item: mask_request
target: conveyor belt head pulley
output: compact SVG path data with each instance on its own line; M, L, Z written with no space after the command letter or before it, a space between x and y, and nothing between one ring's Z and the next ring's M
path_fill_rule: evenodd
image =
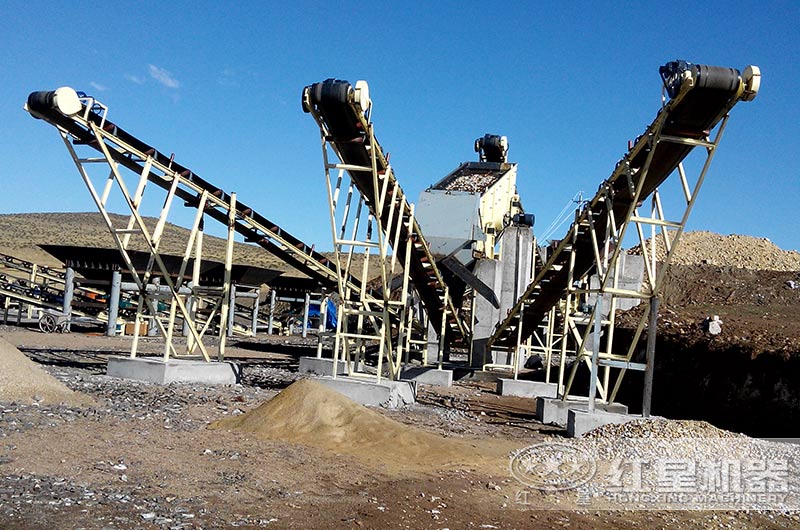
M83 107L78 94L75 90L69 87L61 87L53 91L40 91L31 93L28 97L25 109L36 117L37 113L53 109L57 110L66 116L72 116L79 113Z
M658 68L666 90L671 99L676 97L687 80L691 79L695 86L710 89L734 92L742 81L739 71L733 68L693 64L683 60L674 60ZM760 80L760 72L755 80L757 85ZM758 72L758 67L748 67L753 68ZM759 89L756 85L755 92Z
M480 162L486 162L507 163L508 141L506 136L486 134L484 137L476 139L475 144L475 150L479 155Z

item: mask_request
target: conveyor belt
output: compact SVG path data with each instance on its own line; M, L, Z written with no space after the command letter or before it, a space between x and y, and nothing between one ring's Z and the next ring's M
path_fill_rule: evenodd
M0 284L0 297L7 297L11 299L16 300L38 307L55 310L56 311L61 312L63 308L57 304L48 302L34 296L27 292L20 292L8 286ZM84 313L74 310L73 313L77 315L84 315Z
M676 72L671 92L675 95L661 110L651 125L635 142L625 157L618 162L614 171L595 196L586 206L543 268L488 341L489 346L510 347L517 343L520 313L522 317L521 340L527 340L550 310L568 290L570 250L574 250L575 261L573 279L578 280L591 272L594 266L594 256L592 238L589 231L590 217L594 224L596 234L605 234L608 220L608 205L606 198L610 188L613 199L611 206L615 219L624 219L632 204L633 191L643 178L640 201L646 198L672 173L696 145L667 140L670 136L680 139L703 140L739 100L751 100L756 94L750 91L736 69L702 66L694 66L689 69ZM638 171L645 167L650 153L653 138L666 139L657 143L648 168L643 175ZM571 234L577 229L577 237L573 246ZM632 188L628 178L629 168L632 175Z
M9 255L0 253L0 269L7 269L7 274L0 274L0 294L40 307L61 310L61 304L53 301L63 297L66 278L66 272L40 265ZM75 286L73 293L73 313L83 315L84 313L77 311L74 306L81 303L84 307L91 307L94 301L91 297L96 291L89 289ZM11 271L18 271L24 273L24 278L16 275ZM31 276L46 280L42 282L30 280ZM100 308L106 308L103 303Z
M0 266L3 266L25 272L29 275L35 271L36 275L52 280L63 283L66 276L65 272L48 267L32 263L10 255L0 253Z
M313 114L324 133L329 139L342 162L350 167L348 173L361 194L369 203L370 211L387 226L390 213L391 201L387 200L383 211L377 213L373 199L376 195L372 170L360 170L355 168L372 168L372 155L370 149L374 149L378 174L388 179L387 197L391 197L395 188L401 204L394 206L404 212L410 212L410 206L389 165L385 153L377 141L370 147L369 122L355 99L354 88L346 81L329 79L306 87L303 94L304 110ZM394 249L402 264L405 260L406 242L412 239L409 275L436 330L441 322L443 314L447 315L446 342L468 342L468 332L460 317L451 297L445 296L445 282L418 224L414 218L412 227L406 222L408 217L404 215L403 222L395 225L400 232L398 245ZM394 236L387 238L394 244Z
M116 162L139 174L149 167L148 180L165 189L170 189L173 175L181 180L175 194L189 206L197 207L202 193L207 192L210 196L205 213L227 226L230 195L202 178L186 167L174 161L174 157L166 155L140 140L108 120L95 109L86 109L91 103L83 99L81 111L69 116L63 114L54 101L55 91L30 93L26 108L34 117L42 119L71 135L75 144L85 144L102 151L90 124L102 128L103 140ZM243 203L237 201L235 230L244 236L247 241L256 243L285 262L329 288L337 286L338 276L335 263L254 210ZM351 276L347 281L356 292L360 291L362 282Z

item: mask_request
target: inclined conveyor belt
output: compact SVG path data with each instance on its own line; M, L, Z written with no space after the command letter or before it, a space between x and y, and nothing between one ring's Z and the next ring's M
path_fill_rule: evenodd
M304 88L304 110L312 113L343 163L352 167L347 170L353 182L367 202L373 215L380 218L384 227L388 224L390 212L390 200L386 200L384 210L378 213L372 199L377 196L373 179L371 147L374 148L376 168L380 177L389 179L386 197L390 197L396 188L402 212L410 212L410 206L389 165L384 152L376 139L370 147L369 122L354 98L354 90L348 81L330 79ZM399 242L394 250L402 264L406 257L406 242L412 239L409 276L437 330L444 312L447 316L446 341L454 343L467 342L469 333L459 316L451 297L445 297L445 280L439 270L416 220L409 227L408 216L404 215L403 221L395 228L400 230ZM354 169L353 165L365 170ZM394 244L392 236L388 240Z
M67 116L60 111L54 101L55 91L45 92L32 92L28 98L26 108L34 117L42 119L68 133L74 138L74 144L84 144L103 152L89 122L101 128L106 134L105 142L112 157L116 162L139 174L144 172L148 156L155 162L147 177L151 182L169 191L171 183L170 174L176 174L186 186L177 188L176 195L185 201L186 206L197 207L203 190L215 198L216 208L207 202L205 213L227 226L228 220L227 208L230 204L230 195L202 178L186 167L174 161L174 157L162 153L106 119L93 109L87 109L84 103L80 112ZM338 280L336 265L326 257L243 203L237 201L235 230L244 236L247 241L256 243L285 262L329 288L335 288ZM362 282L351 276L347 280L356 292L360 291ZM157 166L165 168L163 176L156 172Z
M649 195L674 171L696 145L666 140L657 142L649 166L645 168L652 144L651 139L669 137L703 141L738 101L752 95L746 92L741 76L735 69L697 65L675 71L670 92L672 99L662 108L654 121L636 141L594 198L586 206L545 265L489 339L489 346L511 347L517 344L517 339L526 340L536 329L552 307L563 297L568 290L570 251L574 250L575 261L573 279L578 281L594 269L594 255L592 237L588 228L591 215L597 237L605 237L608 219L607 188L611 190L613 215L616 220L624 219L632 206L633 193L627 176L631 172L634 189L644 177L639 198L640 202ZM576 228L578 223L576 240L572 249L572 235ZM678 63L669 63L661 72L671 66L675 68ZM518 330L520 313L522 317L521 330ZM598 245L602 248L605 241L598 241Z

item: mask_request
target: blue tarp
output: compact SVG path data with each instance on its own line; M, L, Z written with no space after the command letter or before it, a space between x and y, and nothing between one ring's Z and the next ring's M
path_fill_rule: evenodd
M335 329L337 322L337 313L336 306L330 298L327 302L326 329ZM320 304L311 303L309 306L309 317L320 317Z

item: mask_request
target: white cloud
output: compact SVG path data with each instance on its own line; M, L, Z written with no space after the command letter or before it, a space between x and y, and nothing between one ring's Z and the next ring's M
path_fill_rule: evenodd
M235 70L229 68L225 68L220 74L217 81L219 85L229 87L238 87L239 83L237 74Z
M145 80L143 77L130 74L125 74L124 76L126 80L130 81L136 84L140 85L144 84Z
M180 85L179 81L176 80L169 71L154 65L150 64L148 66L150 76L157 81L163 85L169 88L178 88Z
M90 84L95 90L100 92L105 91L109 88L105 86L91 80Z

